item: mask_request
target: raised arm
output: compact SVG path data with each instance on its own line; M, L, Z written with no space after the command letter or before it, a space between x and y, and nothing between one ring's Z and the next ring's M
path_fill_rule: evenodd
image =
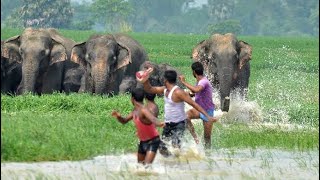
M197 93L203 90L203 86L197 85L198 86L194 86L190 84L187 82L186 81L184 76L182 74L181 76L180 74L179 79L183 85L187 87L191 92L196 93Z
M165 86L151 86L149 79L147 80L143 83L144 90L149 93L158 94L163 94L164 92Z

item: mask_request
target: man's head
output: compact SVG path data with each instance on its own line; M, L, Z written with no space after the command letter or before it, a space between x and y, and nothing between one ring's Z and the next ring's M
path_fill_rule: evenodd
M171 84L175 84L177 79L177 72L173 70L166 70L164 74L164 78L166 82L166 80Z
M193 70L194 76L197 75L203 75L204 68L202 64L201 63L197 61L198 62L194 62L191 66L192 70Z
M145 95L146 99L150 101L154 101L154 100L156 96L156 94L148 93L145 92Z
M138 102L143 103L144 96L145 94L144 95L144 90L141 88L136 88L132 90L131 95L132 100L134 100Z

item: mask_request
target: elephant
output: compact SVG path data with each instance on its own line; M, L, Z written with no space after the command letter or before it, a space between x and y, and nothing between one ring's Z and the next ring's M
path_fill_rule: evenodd
M57 30L53 28L44 29L40 28L41 29L26 28L21 34L7 39L4 43L4 49L2 52L2 56L15 62L21 64L21 73L22 75L20 83L17 90L17 94L22 94L30 92L40 95L43 93L53 93L54 91L61 92L65 90L67 92L77 92L81 85L80 79L85 70L81 71L81 67L77 64L71 61L70 62L71 49L75 43L74 41L59 34ZM79 73L75 73L72 71L79 71ZM76 82L71 82L74 78ZM70 86L70 82L74 84ZM64 87L70 87L69 89Z
M146 51L140 43L128 35L121 33L116 33L114 34L95 34L88 38L88 40L84 42L78 43L72 48L71 60L76 63L80 64L86 70L80 87L79 92L87 92L100 95L114 95L129 92L138 85L135 78L135 74L139 69L140 65L149 59Z
M250 72L250 61L252 57L252 46L246 42L241 40L238 40L234 34L230 33L224 34L212 34L211 37L200 42L193 48L192 52L192 56L193 61L200 61L203 65L207 76L213 87L217 90L220 95L220 103L222 111L229 111L230 95L235 90L239 90L240 97L243 99L247 99L247 94L249 82Z
M15 95L17 91L18 86L20 83L22 75L22 71L21 64L19 63L13 58L7 58L2 55L1 56L1 93L12 95ZM4 41L1 41L1 54L6 54L8 57L8 53L10 53L4 49L8 49L4 47ZM14 57L16 55L12 56Z
M167 70L172 70L176 71L178 76L182 74L177 70L177 69L166 63L160 63L158 64L154 62L150 61L146 61L140 66L140 70L145 70L149 68L149 67L153 67L153 71L149 78L150 84L153 86L164 86L164 72ZM184 88L184 86L177 78L177 85L182 88Z

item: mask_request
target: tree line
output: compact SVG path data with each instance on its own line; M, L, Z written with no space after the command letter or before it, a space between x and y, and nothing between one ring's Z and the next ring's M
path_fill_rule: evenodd
M270 0L266 1L254 0L207 0L207 3L200 6L196 6L196 0L90 0L73 1L67 0L1 0L1 27L8 27L20 28L29 27L51 27L64 29L85 30L97 30L113 32L119 31L126 32L144 32L167 33L185 33L204 34L232 32L238 35L275 35L308 36L319 36L319 1L315 0L304 1L296 0Z

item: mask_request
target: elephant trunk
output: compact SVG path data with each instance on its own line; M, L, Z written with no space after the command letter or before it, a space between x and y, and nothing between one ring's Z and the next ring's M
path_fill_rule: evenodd
M96 67L92 70L93 74L94 88L94 92L101 95L102 94L107 93L108 79L108 76L109 72L106 66L107 65L101 64L103 65L94 66Z
M229 110L230 100L229 98L232 87L233 79L233 72L228 71L224 71L222 75L221 73L219 76L220 88L220 102L222 111L227 111Z
M22 68L22 80L23 84L22 91L24 93L30 92L35 93L36 91L36 87L37 77L39 73L38 69L38 65L36 64L32 64L32 66L28 65Z

